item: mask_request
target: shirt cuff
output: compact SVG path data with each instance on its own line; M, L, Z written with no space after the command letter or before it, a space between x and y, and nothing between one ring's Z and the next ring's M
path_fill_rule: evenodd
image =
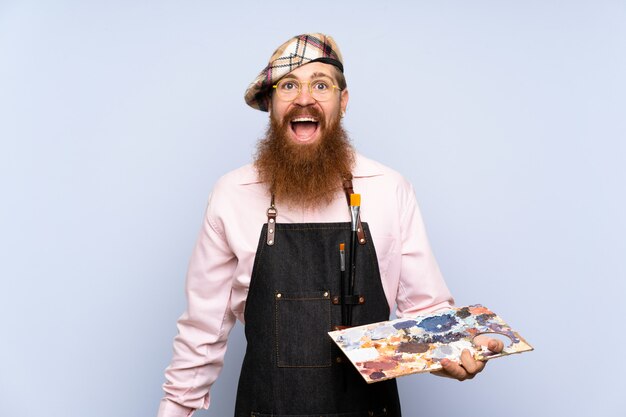
M167 399L163 398L160 403L158 414L158 417L188 417L192 415L195 410L178 404Z

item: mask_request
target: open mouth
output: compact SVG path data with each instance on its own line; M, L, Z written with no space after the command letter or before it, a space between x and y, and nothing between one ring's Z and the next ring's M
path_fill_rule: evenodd
M319 126L319 122L317 118L309 116L302 116L294 118L290 121L290 125L291 129L295 136L298 141L305 142L311 140L317 131Z

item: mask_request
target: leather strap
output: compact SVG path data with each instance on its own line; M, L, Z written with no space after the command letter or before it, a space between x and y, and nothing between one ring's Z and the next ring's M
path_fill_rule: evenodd
M350 206L350 195L354 194L352 180L352 174L345 174L343 178L343 186L347 201L348 206ZM358 244L362 245L366 244L365 234L362 227L360 216L357 220L357 230Z
M271 199L271 204L267 211L268 224L267 231L267 242L266 240L267 245L272 246L275 242L275 229L277 213L277 210L274 203L274 194L272 194Z

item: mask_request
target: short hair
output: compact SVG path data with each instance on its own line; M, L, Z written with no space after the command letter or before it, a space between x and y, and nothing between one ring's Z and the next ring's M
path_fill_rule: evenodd
M347 88L347 84L344 73L338 69L339 68L333 66L333 69L335 73L335 76L337 80L338 86L342 91L346 89Z

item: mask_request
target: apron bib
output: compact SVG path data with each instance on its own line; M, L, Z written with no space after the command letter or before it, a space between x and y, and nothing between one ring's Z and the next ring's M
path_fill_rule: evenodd
M339 244L346 243L346 253L349 253L351 223L321 223L281 224L275 222L276 214L274 209L273 222L263 225L256 254L244 315L247 346L239 381L235 413L236 417L264 416L317 417L361 417L384 416L401 417L400 406L395 379L368 385L327 334L334 326L341 325L341 306L339 300L341 282ZM352 324L356 326L389 319L389 309L382 285L375 251L367 223L361 223L367 244L357 245L355 291L361 303L352 306Z

